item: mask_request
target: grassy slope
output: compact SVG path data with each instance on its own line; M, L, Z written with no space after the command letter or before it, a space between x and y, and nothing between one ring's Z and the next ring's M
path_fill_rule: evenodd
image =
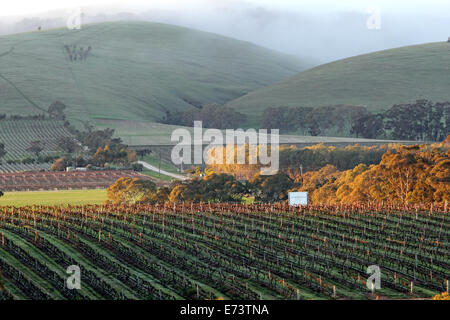
M0 198L0 205L24 206L29 205L58 205L62 204L64 205L69 204L73 205L94 204L102 204L106 198L106 190L65 190L63 191L16 192L5 192L4 196Z
M52 102L58 99L68 105L66 112L70 120L114 119L155 121L161 118L167 109L176 110L191 107L190 103L225 103L255 89L269 85L293 75L302 69L298 61L285 55L244 42L212 34L169 25L143 22L116 22L82 26L81 30L56 29L47 31L26 33L0 37L0 112L18 114L40 113ZM63 45L85 47L92 46L92 53L85 62L70 62Z
M149 176L158 180L163 183L165 182L166 183L170 182L174 180L174 178L160 174L157 172L144 169L141 173L147 176Z
M257 90L228 104L240 111L258 118L265 108L272 106L320 106L341 104L360 105L366 106L371 110L376 111L388 108L397 103L405 103L423 98L431 99L435 101L445 101L450 100L450 43L432 43L422 45L412 46L395 49L349 58L317 67L301 73L289 79L272 86Z
M121 137L126 144L133 146L166 145L175 145L179 141L171 142L171 135L174 130L181 128L188 130L193 138L193 127L184 127L160 124L156 123L151 123L144 121L126 121L104 120L99 123L98 127L103 128L114 128L116 131L116 136ZM312 143L316 144L321 143L350 143L373 144L395 142L393 141L389 141L365 139L348 138L342 137L319 137L292 135L280 135L280 143L285 144L308 144ZM254 125L257 127L258 123Z
M172 173L176 173L178 174L180 173L177 167L172 164L173 163L168 163L163 160L160 161L160 160L157 154L153 155L150 154L143 157L140 160L144 161L162 170Z

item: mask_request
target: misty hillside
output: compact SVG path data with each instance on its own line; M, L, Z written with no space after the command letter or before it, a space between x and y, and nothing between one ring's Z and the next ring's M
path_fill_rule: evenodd
M41 113L56 99L69 106L66 112L70 120L92 120L103 121L108 119L157 121L162 118L166 110L179 110L210 103L222 104L239 97L253 90L267 86L289 77L302 70L302 65L294 58L245 42L209 33L169 25L143 22L116 22L82 26L81 30L55 29L48 31L26 33L0 37L0 113L27 115Z
M437 101L450 101L450 43L443 42L398 48L350 58L327 64L305 71L289 79L256 91L229 103L230 106L246 114L259 117L265 108L284 106L295 107L299 106L314 107L332 105L360 105L365 106L372 111L378 111L390 108L395 104L406 103L422 98Z

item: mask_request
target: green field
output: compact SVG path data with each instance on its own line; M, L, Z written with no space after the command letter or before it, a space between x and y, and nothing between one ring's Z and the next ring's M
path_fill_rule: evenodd
M140 160L144 161L160 169L171 173L175 173L179 174L180 173L176 166L171 163L167 163L163 160L159 161L158 155L154 155L150 154L148 155L147 155L141 159Z
M59 100L69 106L65 111L69 120L85 121L90 120L100 122L104 119L160 121L166 110L179 110L202 104L227 102L258 88L278 82L304 69L298 59L245 42L213 34L170 25L144 22L115 22L85 25L79 30L57 29L4 36L0 37L0 113L19 114L35 114L44 112L53 101ZM93 47L86 59L81 61L71 61L65 46L76 49Z
M0 205L5 206L15 206L38 205L67 205L102 204L106 199L106 190L63 190L61 191L55 191L9 192L5 192L4 196L0 198Z
M103 120L96 125L101 128L112 128L116 130L116 136L121 137L124 142L131 146L143 146L174 145L178 142L171 142L171 135L174 130L181 128L187 129L193 138L193 127L185 127L155 123L144 121L127 121ZM382 140L358 138L311 136L289 135L280 135L280 144L318 144L322 143L341 144L367 144L372 145L374 144L394 142L403 143L403 141ZM204 143L209 145L210 141L205 140ZM259 124L255 124L256 128ZM221 131L225 134L225 130Z
M368 54L350 58L327 64L308 70L275 85L252 92L245 96L232 101L228 105L252 117L252 121L257 124L263 110L269 107L290 106L288 107L308 106L313 107L344 104L345 105L362 105L373 111L377 111L390 108L395 104L406 103L420 99L428 99L438 102L450 101L450 79L449 75L450 63L450 42L410 46Z
M175 179L174 178L161 174L159 174L159 172L152 171L144 169L141 173L147 176L153 177L154 178L160 181L165 182L170 182Z

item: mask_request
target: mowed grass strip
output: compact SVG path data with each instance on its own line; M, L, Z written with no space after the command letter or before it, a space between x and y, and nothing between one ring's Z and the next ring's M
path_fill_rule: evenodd
M96 204L102 204L106 199L106 189L95 189L93 190L72 190L50 191L9 192L5 192L4 196L0 198L0 205L13 206L42 205L73 205Z

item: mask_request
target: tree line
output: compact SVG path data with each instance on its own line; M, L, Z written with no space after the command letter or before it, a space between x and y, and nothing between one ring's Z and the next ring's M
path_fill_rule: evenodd
M64 126L74 136L62 136L57 138L57 148L60 153L59 155L41 155L45 148L46 142L38 140L31 141L26 151L32 153L34 157L27 157L21 160L8 160L8 164L16 164L21 163L26 164L54 162L51 168L54 171L63 171L68 166L84 166L105 167L113 164L115 165L124 166L139 170L140 166L136 164L137 158L136 152L132 150L118 138L114 138L114 129L107 128L102 130L97 130L91 125L85 124L84 130L78 130L66 120L66 116L64 112L67 107L65 104L59 101L55 101L48 107L47 116L43 115L23 116L11 117L11 119L23 119L44 120L48 118L61 121L65 121ZM6 153L4 144L0 142L0 160ZM7 118L0 115L0 120Z
M136 152L132 150L118 138L114 138L115 130L110 128L106 128L102 130L98 130L86 122L83 130L78 130L67 121L65 123L66 129L73 134L73 137L59 137L57 140L57 147L64 155L56 159L51 168L52 171L63 171L67 166L80 167L78 166L100 167L102 168L113 164L123 166L133 167L133 165L137 160ZM51 118L62 120L66 118L64 112L66 107L62 102L56 101L50 105L48 112ZM134 167L138 170L138 165Z
M314 136L353 136L358 138L424 141L442 141L450 130L450 102L444 102L434 103L428 100L418 100L414 103L398 104L383 112L373 113L363 106L340 105L316 107L270 107L264 110L259 126L265 129L279 129L281 134L293 133ZM229 107L212 104L204 106L196 106L186 110L173 112L167 110L162 122L167 124L187 126L193 126L194 121L202 121L205 128L232 129L246 126L248 120L247 116Z
M96 130L93 126L87 125L83 131L70 128L75 137L62 137L58 139L58 148L64 152L64 157L58 158L51 167L51 171L63 171L67 166L80 167L107 167L113 164L123 166L128 166L132 167L137 160L137 156L135 151L129 149L128 145L124 144L120 138L113 138L115 130L108 128L101 130Z
M279 146L279 160L280 169L291 174L299 174L303 172L318 170L328 164L332 165L341 170L346 170L352 168L361 163L368 165L379 163L384 153L391 148L396 148L395 145L366 146L354 145L343 147L325 146L323 143L311 146L304 147L288 146ZM226 147L216 147L210 152L208 161L209 163L208 168L214 172L232 174L238 178L247 180L254 176L261 169L262 165L258 163L250 166L249 155L249 145L243 146L235 146L233 153L226 153ZM231 161L225 157L230 156L235 160L240 152L245 152L245 161L246 165L239 164L235 161ZM216 154L222 154L224 158L219 164L213 161ZM268 146L270 152L273 146Z
M204 128L229 129L236 128L245 124L247 120L247 116L238 112L231 108L214 104L203 106L195 107L182 111L171 112L170 110L167 110L162 122L166 124L186 126L193 126L194 121L202 121Z
M384 139L423 141L443 141L450 130L450 102L437 103L427 100L418 100L414 103L395 105L387 111L373 114L364 107L341 105L320 107L316 108L304 107L291 108L287 107L275 107L269 108L264 111L260 125L263 129L280 128L280 133L298 133L304 135L319 136L351 136L374 139L378 138Z
M271 129L279 129L281 133L298 133L302 135L306 135L317 136L322 135L327 136L344 136L349 134L352 125L358 118L369 114L366 108L359 106L337 105L335 106L327 106L314 108L310 107L270 107L263 112L262 119L260 123L260 128Z
M310 196L313 203L345 203L377 201L409 203L425 203L450 201L450 137L447 142L439 145L404 146L394 151L387 151L383 156L379 164L369 166L361 164L350 170L342 171L331 165L327 165L320 170L306 173L301 179L301 186L297 190L310 192Z
M318 170L304 173L298 172L294 173L281 170L276 175L264 176L257 172L249 181L240 181L230 174L214 172L211 168L202 172L198 169L199 176L191 180L174 182L168 187L158 187L152 182L126 178L120 179L107 190L108 202L117 203L132 203L143 202L154 203L177 202L241 202L251 197L260 202L287 202L289 191L308 191L312 203L348 203L382 201L386 202L419 203L443 202L450 200L450 136L441 144L403 146L385 151L379 163L371 165L359 164L349 170L340 170L328 163Z

